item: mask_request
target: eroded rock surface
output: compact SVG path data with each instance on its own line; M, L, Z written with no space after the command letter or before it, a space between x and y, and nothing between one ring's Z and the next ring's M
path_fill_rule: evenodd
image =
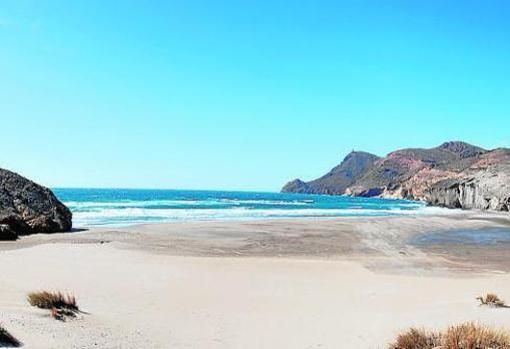
M57 199L53 193L47 188L41 186L11 171L0 169L0 239L9 237L13 234L22 235L38 233L49 233L69 231L72 227L72 215L69 209Z
M372 197L400 198L425 201L432 205L458 208L509 211L510 207L510 149L501 148L493 150L488 150L462 142L447 142L437 147L429 149L404 149L395 151L382 158L367 153L357 152L349 154L340 165L321 178L310 182L296 180L285 186L282 191L321 194L333 194ZM364 162L352 161L352 156L356 157L363 153Z

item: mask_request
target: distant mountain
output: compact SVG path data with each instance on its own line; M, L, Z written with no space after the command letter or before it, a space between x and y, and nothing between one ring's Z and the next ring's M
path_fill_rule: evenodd
M382 158L363 152L351 152L341 163L324 176L309 182L305 182L298 179L289 182L282 188L283 192L361 196L366 197L383 197L400 198L425 201L434 205L459 208L473 208L509 211L510 207L510 149L503 148L492 150L488 150L462 142L456 141L444 143L437 147L429 149L412 148L395 151Z
M297 179L288 183L283 187L282 191L287 192L308 193L331 194L344 194L345 190L351 186L372 167L375 161L379 159L378 156L365 152L361 152L351 151L341 163L325 175L317 179L307 183Z

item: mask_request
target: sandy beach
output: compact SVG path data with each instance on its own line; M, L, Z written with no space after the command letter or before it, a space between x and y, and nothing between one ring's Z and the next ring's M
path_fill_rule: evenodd
M0 197L0 347L42 349L510 349L510 83L510 1L180 1L0 0L0 110L1 120Z
M479 307L474 297L491 291L510 301L510 258L502 254L507 244L472 245L455 243L418 246L411 243L414 237L453 229L510 229L508 215L480 213L475 211L443 215L373 218L354 218L227 222L167 223L112 229L95 229L63 234L26 236L17 242L0 242L0 267L1 273L0 322L29 348L381 348L385 348L398 332L411 326L439 328L465 321L481 322L488 325L510 327L510 310ZM46 312L29 306L26 300L27 292L40 289L59 290L74 293L84 314L68 322L54 321Z

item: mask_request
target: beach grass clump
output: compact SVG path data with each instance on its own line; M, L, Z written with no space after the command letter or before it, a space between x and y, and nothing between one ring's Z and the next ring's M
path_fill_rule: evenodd
M510 349L510 333L501 329L495 329L485 326L473 323L465 323L460 325L449 327L442 337L442 347L445 349L470 349L483 348L506 349Z
M43 309L65 309L75 311L79 310L76 299L73 295L65 294L59 292L39 291L29 293L27 298L30 305Z
M1 326L0 327L0 346L5 347L19 347L23 344L5 329Z
M488 293L485 297L481 296L476 299L480 301L480 305L484 305L492 307L502 307L506 306L505 301L499 298L497 295L492 293Z
M28 294L27 299L30 305L43 309L48 309L52 318L63 321L71 317L76 317L76 313L80 311L74 295L66 294L59 292L40 291L36 292L32 292Z
M440 345L440 336L437 334L432 332L428 332L422 329L410 328L410 329L398 335L394 343L390 344L389 349L424 349L435 348Z
M413 328L405 332L398 335L394 343L389 345L389 349L486 349L490 348L495 349L510 349L510 332L500 329L495 329L482 325L469 322L449 327L445 332L430 332Z

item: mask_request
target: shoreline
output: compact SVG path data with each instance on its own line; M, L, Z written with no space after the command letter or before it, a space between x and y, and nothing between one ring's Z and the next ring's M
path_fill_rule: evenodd
M76 227L116 228L147 223L169 223L175 221L236 221L310 218L315 219L374 216L398 216L420 214L438 214L449 209L442 207L433 207L421 201L395 198L367 198L333 195L308 195L265 192L195 191L182 190L164 191L140 190L122 191L123 201L114 194L117 190L96 189L92 190L78 189L59 189L58 196L74 213L73 221Z
M141 348L267 348L282 347L305 348L385 348L398 332L413 326L437 329L465 321L481 322L491 326L510 328L510 319L506 310L479 307L474 297L493 291L505 299L510 300L510 258L495 262L486 257L502 252L489 246L473 250L471 246L428 250L407 244L411 237L439 230L458 229L510 228L506 215L464 212L460 215L337 218L325 220L273 220L241 222L182 222L142 225L118 229L93 229L80 232L25 236L17 242L0 242L0 322L29 348ZM27 292L43 289L75 293L79 306L89 314L64 323L51 319L46 312L30 307L26 301Z
M384 260L397 261L403 265L410 263L411 269L421 264L426 266L454 267L462 261L466 266L475 261L479 269L483 267L502 269L510 271L510 260L503 259L494 264L491 258L498 253L492 252L493 246L480 246L476 248L458 243L452 251L446 243L441 249L441 244L422 245L418 246L411 243L413 237L459 229L510 228L510 218L506 213L464 210L450 214L416 215L373 217L336 217L315 219L311 218L289 219L227 221L197 221L139 224L126 227L78 229L70 233L24 235L19 241L0 244L0 250L20 249L45 244L61 243L78 244L87 243L112 244L119 248L139 250L172 256L209 257L299 258L308 260L323 259L357 260L364 266L374 270L390 272L400 269L385 265ZM379 264L367 262L367 256L379 260ZM469 250L469 257L462 255Z

